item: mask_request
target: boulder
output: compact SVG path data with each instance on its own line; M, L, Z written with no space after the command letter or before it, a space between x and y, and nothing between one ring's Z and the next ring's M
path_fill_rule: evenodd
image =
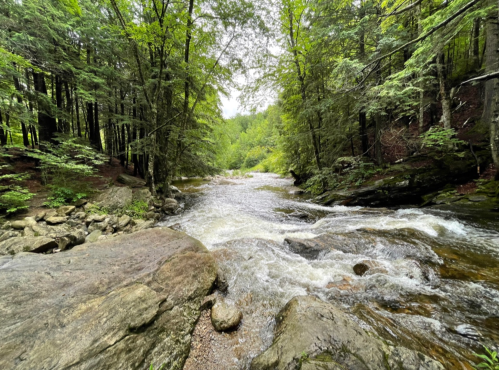
M57 214L61 216L67 216L74 212L76 208L75 206L62 206L57 209Z
M255 370L264 370L305 369L309 370L330 369L338 370L343 369L357 370L370 369L399 369L402 363L404 369L444 370L443 365L421 353L402 347L390 345L372 333L368 333L343 311L337 307L312 296L302 296L291 299L276 317L276 325L273 344L268 349L253 360L250 369Z
M57 247L58 246L54 239L41 236L43 237L13 237L1 242L0 243L0 255L13 255L22 252L32 252L39 253L44 252Z
M112 212L126 207L132 202L132 189L128 187L112 187L102 192L96 199L97 206L107 209Z
M166 198L162 206L162 210L166 213L170 215L175 214L179 207L178 203L175 199L167 198Z
M170 185L169 188L172 193L175 194L181 193L181 192L176 186Z
M155 221L151 221L150 219L149 221L139 220L142 222L135 222L136 224L133 229L134 232L151 228L154 226Z
M135 188L144 187L147 183L142 179L132 176L125 174L121 174L117 177L117 181L130 187Z
M231 306L226 303L224 301L215 303L211 310L211 321L214 327L218 331L225 331L236 328L239 324L242 318L242 314L240 310L233 306Z
M157 228L130 235L124 235L91 244L84 244L66 252L46 255L32 255L6 256L0 258L0 310L2 317L0 324L0 368L12 370L35 369L39 370L58 369L86 370L109 369L146 370L151 363L157 370L163 363L165 369L181 370L189 352L192 332L200 314L201 302L209 291L216 277L216 268L214 260L202 244L189 236L166 229Z
M374 260L365 260L353 266L353 269L356 275L361 276L368 275L372 275L378 273L387 274L388 272L384 266L379 262Z
M224 271L219 268L217 270L217 278L215 283L216 287L219 291L223 293L227 293L228 291L229 286L227 277Z
M290 250L295 253L300 255L308 259L316 259L321 252L325 252L329 251L333 249L325 238L321 237L310 239L286 238L285 237L285 241L288 245Z
M200 309L203 310L207 310L212 308L215 304L217 300L217 298L216 294L212 294L210 295L205 297L202 302L201 305Z
M38 212L35 217L35 220L38 221L43 220L43 218L44 218L47 211L43 210L43 211Z
M26 217L24 220L20 220L14 221L11 222L11 227L18 230L23 230L27 227L34 225L36 225L37 222L36 222L35 218L30 217Z
M47 224L52 225L62 224L63 223L67 221L67 217L65 217L59 216L61 217L53 216L55 217L50 217L46 219Z
M153 198L151 192L146 188L140 188L142 189L138 189L133 192L133 196L132 198L133 202L142 202L147 204L148 205L152 204L152 200Z

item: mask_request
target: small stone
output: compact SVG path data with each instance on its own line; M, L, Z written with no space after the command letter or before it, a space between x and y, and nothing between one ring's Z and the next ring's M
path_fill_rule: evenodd
M236 328L239 324L243 316L241 311L234 307L229 305L224 302L218 302L212 307L211 314L211 320L214 327L217 331L225 331Z
M42 219L46 221L49 218L58 216L57 215L57 211L53 209L51 209L47 211Z
M29 226L36 225L36 222L34 218L30 217L27 217L23 220L21 220L13 221L11 225L14 229L22 230Z
M86 217L86 213L82 211L81 212L77 212L75 215L76 218L79 219L84 219Z
M99 238L101 235L102 237L102 231L100 230L94 230L85 238L85 242L88 243L92 243L96 242Z
M170 191L174 194L181 193L181 192L176 186L170 185L169 187Z
M85 205L86 203L87 205L88 200L84 199L80 199L76 201L75 206L77 207L81 207Z
M118 220L118 229L123 229L130 223L131 219L131 217L127 215L122 215Z
M67 217L62 217L52 216L54 217L47 218L45 221L50 225L54 225L63 223L67 221Z
M142 179L125 174L120 174L117 179L118 182L124 184L133 188L142 187L146 186L146 182Z
M219 291L223 293L227 293L229 286L225 273L219 268L217 271L217 277L215 283L216 286Z
M142 222L136 225L133 230L134 230L134 232L147 229L153 227L154 225L154 221L145 221L141 220Z
M0 243L0 255L15 254L22 252L35 252L40 253L57 247L56 243L53 239L45 237L13 237L15 238L10 238Z
M11 227L11 223L12 222L8 221L6 222L2 225L2 229L5 230L7 230L11 228L12 226Z
M35 234L31 227L25 227L23 231L23 236L28 237L34 237L35 235Z
M31 226L31 227L35 234L35 236L46 236L49 232L47 229L39 224Z
M105 214L100 215L98 214L92 214L86 218L85 222L87 225L93 222L102 222L106 219L107 215Z
M210 309L216 304L217 298L216 294L212 294L207 296L203 299L200 309L201 311L205 310Z
M41 211L37 213L35 217L35 220L38 221L42 220L44 218L47 211Z
M370 275L374 274L379 273L387 274L388 272L381 264L376 261L370 260L366 260L361 262L354 265L353 269L356 275L361 276L365 275L366 274Z
M74 212L76 208L75 206L62 206L58 208L57 213L58 215L63 216L67 216Z
M6 230L0 237L0 242L1 242L10 238L17 237L21 236L20 235L20 233L16 231L14 231Z
M93 203L89 202L87 202L83 207L84 210L88 212L90 210L96 206Z

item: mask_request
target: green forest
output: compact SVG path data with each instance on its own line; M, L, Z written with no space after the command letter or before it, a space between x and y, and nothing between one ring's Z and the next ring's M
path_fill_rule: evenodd
M499 168L499 88L495 79L499 74L499 35L497 3L488 0L418 1L362 1L282 0L277 2L216 0L201 1L53 0L5 0L0 7L0 138L2 165L1 208L12 209L12 202L21 204L31 196L26 181L30 175L7 163L15 148L41 168L43 184L77 188L73 180L93 174L96 165L116 160L134 175L145 179L153 194L169 194L171 181L180 176L202 176L230 169L269 171L286 175L291 171L316 194L339 185L338 167L354 163L359 172L349 180L357 185L387 166L426 149L444 153L466 151L470 145L487 150L494 168ZM223 118L221 97L229 95L232 89L241 89L244 106L254 113ZM258 104L271 95L275 101L267 107ZM246 83L233 82L243 75Z

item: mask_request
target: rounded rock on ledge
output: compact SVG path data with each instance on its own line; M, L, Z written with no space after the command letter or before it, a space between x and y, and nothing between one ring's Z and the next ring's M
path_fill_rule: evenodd
M241 311L235 307L231 306L224 302L218 302L211 308L211 321L214 327L218 331L227 331L233 329L237 327L241 321L243 316Z

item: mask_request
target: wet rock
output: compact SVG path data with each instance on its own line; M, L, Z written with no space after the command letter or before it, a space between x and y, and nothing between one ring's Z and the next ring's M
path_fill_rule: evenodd
M300 212L294 212L288 215L291 217L301 219L308 219L309 217L310 216L306 213Z
M212 308L215 304L217 300L217 298L216 294L212 294L210 295L205 297L202 302L201 305L200 310L207 310Z
M211 320L214 327L217 331L225 331L236 328L239 324L242 319L242 312L235 307L231 306L224 302L218 302L211 308Z
M36 236L34 232L31 227L25 227L22 233L22 236L27 237L32 237Z
M90 244L84 244L66 252L47 255L34 255L24 254L13 257L7 256L0 258L0 309L2 316L0 323L0 368L12 370L37 369L70 369L81 370L114 369L142 370L152 364L156 370L163 363L166 369L181 370L190 349L191 334L200 314L200 304L214 282L216 270L214 261L202 244L186 235L166 229L154 229Z
M227 293L228 291L229 286L227 277L223 270L222 271L219 267L217 270L217 277L215 283L216 288L221 292L223 293Z
M130 187L135 188L144 187L147 183L142 179L132 176L125 174L121 174L117 177L117 181Z
M377 261L371 260L365 260L353 266L353 269L356 275L361 276L368 275L372 275L378 273L387 274L388 272L384 267L382 264Z
M171 215L175 214L175 213L179 208L178 202L174 199L170 198L166 198L162 206L162 210L167 214Z
M181 193L181 192L176 186L170 185L169 188L172 193L175 194Z
M468 197L468 200L472 202L482 202L488 200L488 197L483 195L473 195Z
M171 229L177 231L182 231L182 225L180 223L176 223L172 225L167 226Z
M46 219L47 224L52 225L62 224L63 223L67 221L67 217L60 217L54 216Z
M482 336L476 329L476 328L468 324L460 324L450 329L455 333L467 338L478 341L482 338Z
M3 230L7 230L12 228L11 223L10 221L7 221L3 223L1 229Z
M308 259L314 259L318 258L319 254L325 252L329 251L332 249L330 245L323 238L305 239L289 238L285 238L285 242L289 245L290 250L294 253L298 254Z
M11 227L14 229L18 230L22 230L29 226L36 225L36 222L34 218L30 217L26 217L24 220L20 220L14 221L11 222Z
M87 243L92 243L96 242L101 235L102 235L102 231L100 230L95 230L90 233L90 234L86 236L85 241Z
M155 220L157 216L157 214L155 212L151 211L146 213L145 218L149 220Z
M132 201L133 194L132 193L132 189L128 187L111 187L99 195L96 199L98 206L106 209L112 212L113 211L124 208L129 205Z
M330 369L365 369L368 363L370 369L398 368L401 363L405 369L443 370L443 366L438 362L418 352L402 347L397 347L389 345L371 333L368 333L362 328L344 312L332 304L324 302L314 296L302 296L291 299L276 317L276 326L273 344L264 352L255 358L250 366L251 370L280 370L300 368L309 370Z
M131 217L127 215L122 215L118 220L118 229L122 230L123 229L130 223L131 219Z
M102 222L95 222L91 224L88 228L88 231L91 232L95 230L98 230L105 231L109 224L107 219Z
M62 206L57 209L57 214L61 216L68 216L75 211L76 207L74 206Z
M39 253L44 252L50 249L57 248L57 243L53 239L45 237L14 237L6 240L0 243L0 255L13 255L22 252L30 252Z

